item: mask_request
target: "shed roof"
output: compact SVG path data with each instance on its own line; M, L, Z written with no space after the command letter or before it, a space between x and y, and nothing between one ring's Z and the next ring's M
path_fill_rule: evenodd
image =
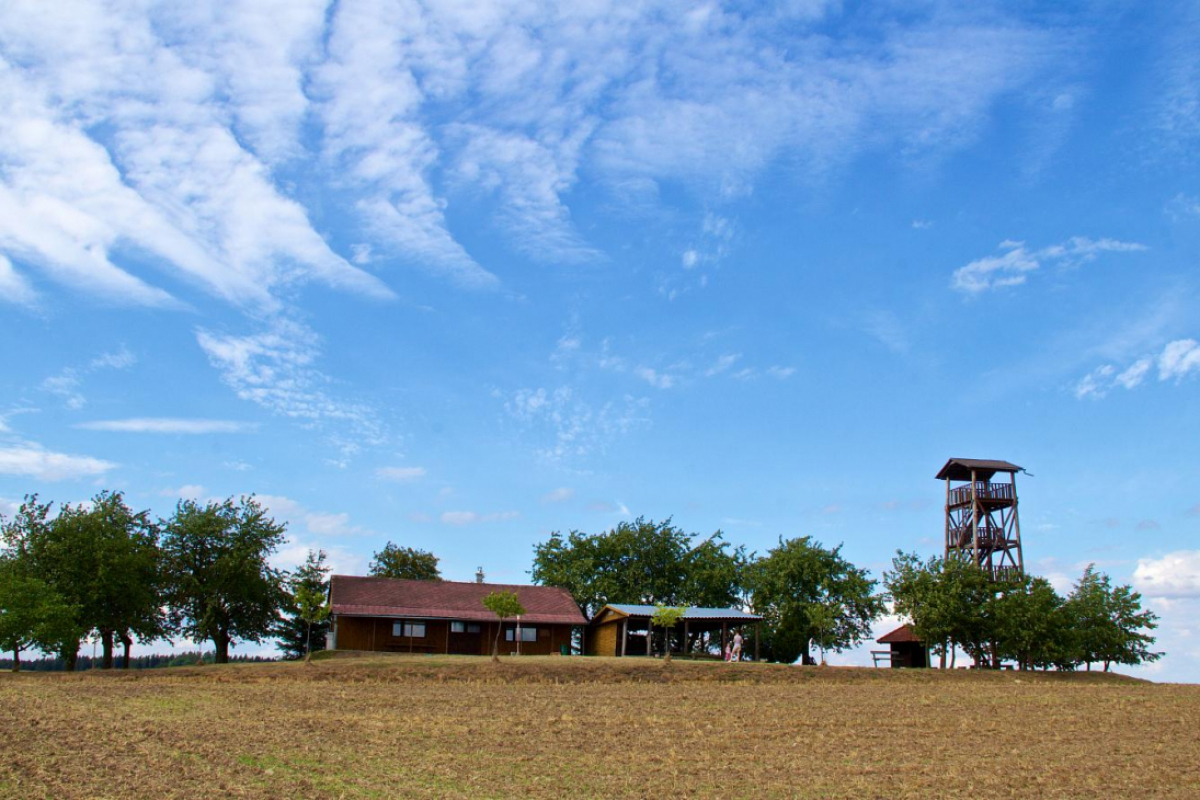
M482 600L493 591L514 592L528 613L521 616L521 621L531 623L585 625L587 620L570 594L564 589L558 587L447 581L426 581L354 576L335 575L331 578L330 601L333 615L417 618L432 618L489 621L497 618L482 605Z
M988 481L997 472L1005 472L1014 473L1023 470L1019 466L1002 460L950 458L936 476L938 480L947 479L961 481L971 481L971 471L975 471L977 480Z
M682 619L694 621L714 620L759 621L763 620L762 616L745 612L739 609L730 608L687 607ZM651 617L658 610L656 605L607 604L605 608L611 609L625 616L632 617ZM596 618L601 615L598 611Z
M922 640L918 638L909 624L905 624L877 639L877 643L885 644L898 643L922 643Z

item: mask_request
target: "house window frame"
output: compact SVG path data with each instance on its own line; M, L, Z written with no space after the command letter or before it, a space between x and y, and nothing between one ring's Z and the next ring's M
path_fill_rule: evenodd
M519 629L521 632L520 643L532 643L538 641L538 634L539 628L535 626L520 625ZM511 626L505 628L505 642L517 642L516 634L517 626Z
M395 638L427 638L428 633L426 621L408 620L399 620L393 622L392 629L392 636ZM418 627L420 632L416 633Z

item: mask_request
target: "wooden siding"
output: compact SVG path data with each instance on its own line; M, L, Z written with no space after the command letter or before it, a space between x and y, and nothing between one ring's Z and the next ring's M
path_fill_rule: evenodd
M336 645L339 650L351 650L473 655L490 655L497 635L497 623L466 623L480 625L481 629L477 634L450 632L450 620L433 620L356 617L340 615L336 619ZM522 625L522 628L536 628L537 640L520 642L520 652L525 655L547 655L560 653L563 645L570 646L572 625ZM426 626L426 637L392 636L393 624L400 622L423 622ZM517 651L517 641L506 641L504 632L500 633L499 652L503 656ZM504 629L516 629L516 622L505 622Z
M593 625L587 632L587 644L585 651L588 655L609 656L619 656L619 633L622 626L621 618L615 618L610 621L603 622L597 625Z

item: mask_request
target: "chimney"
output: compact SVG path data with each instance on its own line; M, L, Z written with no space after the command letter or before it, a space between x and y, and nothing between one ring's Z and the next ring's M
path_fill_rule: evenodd
M480 584L484 583L484 572L482 567L478 567L475 577L476 579L476 583Z

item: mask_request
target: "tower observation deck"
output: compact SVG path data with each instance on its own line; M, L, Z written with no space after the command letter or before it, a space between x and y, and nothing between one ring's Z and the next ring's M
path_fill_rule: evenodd
M1023 557L1020 532L1015 474L1023 468L1006 461L951 458L935 477L946 482L945 529L945 555L971 561L989 573L993 579L1023 576ZM996 475L1005 475L1009 479L996 481Z

